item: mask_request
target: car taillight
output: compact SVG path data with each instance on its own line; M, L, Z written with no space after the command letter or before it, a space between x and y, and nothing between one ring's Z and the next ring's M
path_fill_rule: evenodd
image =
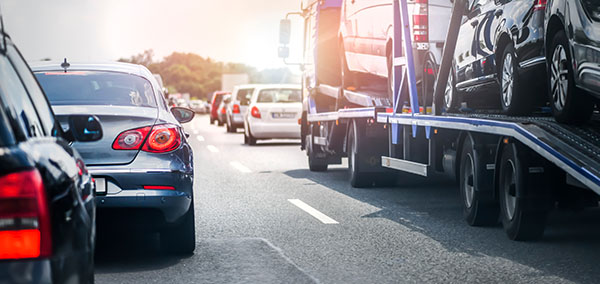
M236 114L239 114L240 112L240 106L236 104L234 106L233 104L232 112Z
M261 114L259 110L256 106L253 106L251 110L251 115L256 118L261 118Z
M178 126L166 124L164 125L158 125L153 127L151 132L146 142L142 148L143 151L155 153L162 153L171 151L176 149L180 146L181 142L181 137L177 127Z
M17 172L0 177L0 259L18 259L44 257L49 257L52 252L51 228L49 208L44 185L41 177L38 171L34 169L25 171Z
M223 109L222 107L220 111L221 113L222 114L226 114L226 110L223 106Z
M416 43L426 43L429 41L428 34L428 0L416 0L414 6L415 4L415 10L413 14L413 37L414 37L413 41Z
M545 9L547 4L547 0L535 0L534 10L536 11L539 10L543 10Z
M156 125L152 127L149 126L125 131L118 135L113 144L112 148L115 150L137 150L141 149L143 151L155 153L162 153L171 151L177 149L181 143L181 137L176 125L165 124L163 125Z

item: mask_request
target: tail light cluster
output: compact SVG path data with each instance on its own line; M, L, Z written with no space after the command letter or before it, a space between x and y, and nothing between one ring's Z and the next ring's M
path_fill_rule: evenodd
M226 108L224 107L220 109L221 114L226 114Z
M429 41L428 32L428 0L415 0L415 9L413 15L413 37L414 37L413 41L416 43L426 43Z
M51 223L48 203L44 186L40 174L36 169L17 172L6 175L0 177L0 260L5 259L21 259L28 258L49 257L52 252Z
M547 0L535 0L534 10L545 10L547 4Z
M125 131L118 135L113 143L112 148L116 150L140 150L155 153L165 153L177 149L181 144L181 136L176 125L166 124L161 125L156 125L152 127L149 126Z
M256 106L253 106L251 109L251 116L257 118L261 119L261 114L259 110Z
M234 104L232 108L232 112L235 114L239 114L240 112L240 106L236 104Z

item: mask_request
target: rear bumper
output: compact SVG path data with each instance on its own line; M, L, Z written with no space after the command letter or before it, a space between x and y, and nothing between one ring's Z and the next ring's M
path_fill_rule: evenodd
M231 115L231 122L232 126L236 127L237 128L241 128L244 126L244 122L243 117L241 114L235 114L235 113Z
M51 261L48 259L42 259L38 260L6 261L0 262L0 278L2 283L38 283L42 284L47 283L53 283L52 280Z
M252 135L257 138L262 139L300 139L300 125L297 123L272 123L260 122L256 120L250 122L250 130Z

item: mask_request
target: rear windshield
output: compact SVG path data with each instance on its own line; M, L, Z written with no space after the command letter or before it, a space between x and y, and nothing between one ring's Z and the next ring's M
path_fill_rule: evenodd
M216 94L213 96L215 96L214 98L213 105L217 106L220 105L221 102L224 96L224 94Z
M599 22L600 20L600 0L582 0L582 2L588 14L593 21L595 21Z
M257 102L260 103L293 103L302 102L301 93L299 89L265 89L260 91L258 95Z
M250 104L250 100L253 92L254 92L254 89L250 88L251 89L242 89L238 90L237 95L237 99L240 103L240 105L246 106Z
M128 106L155 107L157 106L155 97L151 83L141 77L133 75L113 72L95 71L74 71L66 73L58 71L56 72L39 72L35 73L51 104L56 105L109 105Z

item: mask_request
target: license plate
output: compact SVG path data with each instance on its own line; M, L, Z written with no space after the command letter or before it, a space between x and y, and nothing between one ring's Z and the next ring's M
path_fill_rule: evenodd
M105 195L107 192L106 179L104 178L94 178L95 187L95 191L97 195Z
M294 113L272 113L272 117L275 118L293 118L297 115Z

